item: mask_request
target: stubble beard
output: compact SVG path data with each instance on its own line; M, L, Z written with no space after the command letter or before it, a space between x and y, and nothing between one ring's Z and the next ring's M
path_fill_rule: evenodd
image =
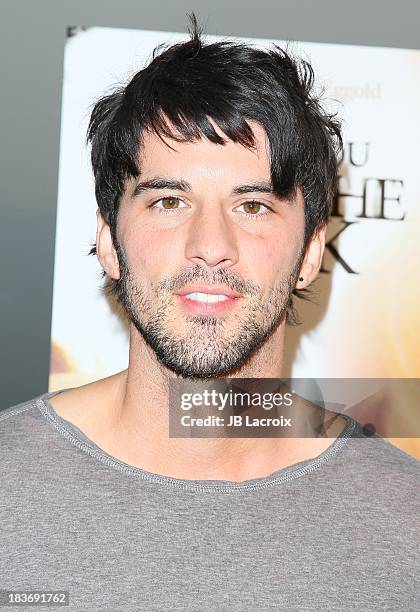
M211 275L202 267L197 265L175 276L169 277L159 282L154 301L142 287L137 284L128 266L124 253L120 245L117 249L120 271L117 296L130 320L145 341L152 349L161 363L180 377L191 379L210 379L230 376L249 361L253 355L275 331L283 320L299 273L300 261L272 287L267 298L256 284L244 281L229 269L218 269ZM173 294L187 284L195 282L210 284L224 284L241 294L240 303L226 316L199 315L187 316L177 312L178 307Z

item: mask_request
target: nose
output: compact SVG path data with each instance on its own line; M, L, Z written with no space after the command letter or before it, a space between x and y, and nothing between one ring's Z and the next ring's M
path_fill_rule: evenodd
M188 227L188 235L185 247L185 257L194 263L205 264L211 268L223 263L223 267L230 267L236 264L238 260L238 250L233 225L230 221L225 212L216 206L212 207L209 206L205 211L204 207L197 211Z

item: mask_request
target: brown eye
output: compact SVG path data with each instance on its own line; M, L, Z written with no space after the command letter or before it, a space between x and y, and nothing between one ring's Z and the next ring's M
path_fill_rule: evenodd
M171 196L165 196L154 202L150 207L152 209L157 209L159 213L169 213L172 211L177 212L187 207L183 201L180 198Z
M237 208L242 214L249 218L254 217L255 220L265 219L272 211L272 209L266 205L257 201L251 200L243 203Z
M249 214L255 214L259 212L260 210L261 204L257 202L253 201L248 201L250 202L246 202L243 204L245 211Z
M170 197L166 197L161 199L162 205L163 203L163 208L167 209L171 209L176 208L176 207L179 203L178 199Z

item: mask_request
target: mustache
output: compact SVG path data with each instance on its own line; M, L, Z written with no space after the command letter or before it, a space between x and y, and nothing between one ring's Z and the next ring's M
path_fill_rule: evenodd
M192 267L184 269L179 273L162 279L158 284L159 291L168 292L176 292L182 289L186 285L199 281L207 285L225 285L230 289L240 294L257 295L261 292L260 287L254 283L245 280L236 273L231 270L220 268L211 273L198 264Z

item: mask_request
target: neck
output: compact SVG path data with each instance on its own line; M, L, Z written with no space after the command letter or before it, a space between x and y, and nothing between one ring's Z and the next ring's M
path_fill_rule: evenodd
M105 404L106 439L107 451L132 465L136 465L148 471L181 479L210 479L240 481L266 476L277 470L320 453L332 442L323 438L170 438L168 434L169 421L168 394L170 380L179 377L158 362L154 353L134 328L130 329L129 368L109 378ZM284 325L281 325L264 345L253 356L251 361L228 378L280 378L282 369L284 338Z

